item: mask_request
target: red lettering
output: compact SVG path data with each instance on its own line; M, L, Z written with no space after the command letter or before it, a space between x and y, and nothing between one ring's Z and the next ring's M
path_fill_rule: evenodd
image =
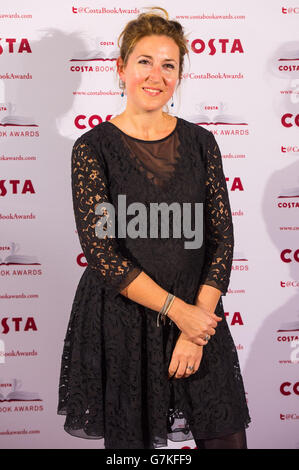
M225 53L226 53L226 45L229 41L229 39L219 39L219 41L222 46L222 52Z
M25 194L26 192L35 193L35 191L32 184L31 180L25 180L25 182L22 190L22 194Z
M12 183L12 192L13 194L17 194L17 186L20 182L20 180L11 180L9 181L11 185Z
M283 114L281 121L284 127L292 127L292 124L291 123L287 123L286 120L287 118L291 118L292 116L293 115L289 113L284 115Z
M210 39L208 43L209 47L210 47L210 51L209 55L214 55L216 53L216 49L214 45L214 43L215 39Z
M288 114L284 114L281 119L282 124L284 127L288 127L288 128L293 126L293 124L292 123L288 123L286 120L293 117L294 116L290 113L286 113Z
M286 256L284 255L289 254L293 251L289 249L286 249L282 251L280 256L282 261L287 263L291 262L291 259L287 258L286 257Z
M4 317L6 318L3 318L1 322L3 329L2 333L5 334L7 334L9 330L9 326L7 324L8 317Z
M286 396L290 395L291 393L290 391L286 391L285 389L286 387L290 387L292 384L289 382L283 382L285 383L281 384L280 389L281 393ZM297 395L299 395L299 382L296 382L293 386L293 392Z
M97 125L103 122L102 121L102 120L100 116L96 115L93 115L89 118L88 123L91 128L93 128ZM94 119L95 120L97 121L95 125L94 123Z
M196 53L201 53L204 51L206 46L204 41L201 39L197 38L192 41L191 46L191 50ZM230 53L240 52L238 53L244 53L244 52L240 39L235 39L233 42ZM228 52L227 47L228 42L229 44L229 39L220 38L219 42L221 46L221 51L222 53L226 53ZM209 38L208 45L210 50L209 55L215 55L216 51L215 42L215 38L211 38L210 40Z
M234 178L233 185L232 183L231 191L235 191L237 189L241 191L244 191L243 184L242 186L241 179L239 177L235 177L237 178Z
M27 53L32 53L28 40L29 39L23 38L22 37L18 52L21 53L24 51L29 52Z
M244 53L240 39L235 39L233 43L232 50L231 48L231 53L235 53L235 51L237 51L241 53Z
M88 123L91 128L93 128L103 122L103 119L98 115L97 114L90 116L88 119ZM87 126L84 124L79 122L87 119L87 116L85 115L79 115L75 118L74 122L76 127L80 129L85 129ZM106 117L106 121L108 121L111 119L112 115L107 115Z
M22 317L14 317L16 318L12 318L12 320L15 324L15 331L20 331L20 322L22 321Z
M292 253L292 250L290 249L286 249L281 252L281 258L283 262L287 262L288 263L292 261L290 258L286 258L286 256L284 255ZM299 262L299 249L297 249L294 253L294 260L297 262Z
M80 253L82 254L79 254L77 258L77 262L79 265L80 266L84 267L88 266L88 262L87 264L84 253ZM85 262L81 260L84 258L85 260Z
M231 323L232 326L238 323L240 325L244 325L240 312L234 312L233 317ZM230 315L229 312L224 312L225 317L228 317Z
M237 322L239 325L243 325L244 324L241 316L240 312L235 312L233 316L233 318L231 324L231 325L235 325Z
M33 317L28 317L24 328L24 331L28 331L29 329L33 329L31 330L37 331L37 328Z
M289 382L283 382L285 383L281 384L280 388L280 392L284 395L287 396L291 394L291 392L289 391L285 391L285 388L290 386L292 384Z
M76 127L80 129L85 129L86 127L86 125L82 124L81 125L79 121L81 121L81 120L86 118L86 116L84 115L79 115L76 117L74 122Z
M7 193L7 191L4 185L4 184L6 180L0 180L0 196L5 196Z
M13 45L16 41L16 39L12 38L7 38L6 41L9 45L9 53L13 53Z
M205 42L200 39L195 39L191 44L191 49L196 53L200 53L204 51L205 47ZM197 47L199 43L200 47L200 48Z
M244 191L243 184L242 186L241 178L239 177L235 177L233 181L232 185L230 189L232 190L230 191L235 191L237 189L241 191ZM228 182L230 178L229 177L225 177L226 181Z

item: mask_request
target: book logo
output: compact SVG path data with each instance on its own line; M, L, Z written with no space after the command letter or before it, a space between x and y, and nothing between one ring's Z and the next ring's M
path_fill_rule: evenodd
M0 265L40 265L41 263L39 262L37 257L33 255L25 255L18 253L20 249L20 243L10 242L9 244L9 248L10 254L1 258L0 256Z
M0 377L0 402L5 402L28 401L42 401L42 400L37 392L27 391L22 390L22 382L20 379L14 378L10 380L5 381Z

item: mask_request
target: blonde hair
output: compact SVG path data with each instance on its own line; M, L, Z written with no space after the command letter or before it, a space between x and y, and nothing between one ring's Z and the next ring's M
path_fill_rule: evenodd
M149 12L150 13L142 13L135 19L128 22L118 38L117 44L120 49L120 57L122 58L124 65L126 65L129 57L138 41L144 37L152 35L164 35L174 40L179 48L179 85L181 81L184 65L184 57L186 53L188 56L188 43L182 26L178 21L169 20L168 12L164 8L156 7L144 7L153 10L160 10L164 13L165 17L161 16L161 14ZM124 84L120 80L120 87L124 89ZM122 40L120 45L121 38Z

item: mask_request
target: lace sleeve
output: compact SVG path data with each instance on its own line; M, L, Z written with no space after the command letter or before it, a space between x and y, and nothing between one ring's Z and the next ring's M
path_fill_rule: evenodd
M206 245L206 250L204 266L201 278L201 284L206 284L218 289L223 293L220 295L226 295L229 283L233 256L234 240L234 235L231 211L226 181L223 171L221 152L213 134L211 132L208 141L206 160L206 171L207 175L206 186L206 198L204 211L205 215Z
M122 255L116 238L106 236L101 238L96 235L95 226L99 227L102 222L102 231L106 231L105 224L101 219L104 215L107 216L107 210L105 214L96 215L96 206L102 202L110 203L105 166L99 155L91 145L86 143L78 138L74 145L72 152L71 175L72 173L72 190L74 214L80 243L88 265L101 285L111 290L111 294L115 296L131 282L143 269ZM109 224L109 215L107 218L107 224Z

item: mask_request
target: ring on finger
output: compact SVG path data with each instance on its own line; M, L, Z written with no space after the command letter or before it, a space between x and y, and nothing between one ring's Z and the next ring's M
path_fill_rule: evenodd
M188 368L191 372L192 371L194 370L194 366L187 366L187 370Z

